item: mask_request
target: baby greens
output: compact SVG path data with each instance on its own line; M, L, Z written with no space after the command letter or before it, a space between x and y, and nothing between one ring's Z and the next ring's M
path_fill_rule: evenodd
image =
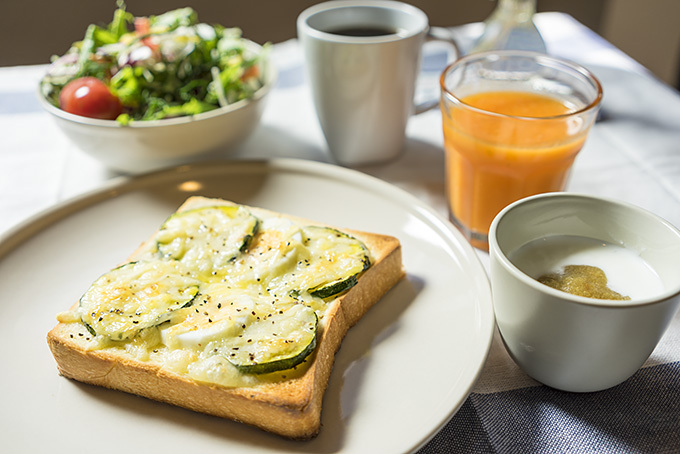
M190 8L177 9L157 16L135 17L127 11L123 3L119 3L111 23L106 26L92 25L88 27L83 40L74 43L65 55L54 58L41 84L42 94L55 106L65 108L60 102L61 89L69 82L83 77L94 77L105 83L113 95L120 100L123 110L116 120L122 123L160 119L197 114L219 108L250 97L263 85L260 69L265 52L258 52L242 38L240 29L200 23L194 10Z

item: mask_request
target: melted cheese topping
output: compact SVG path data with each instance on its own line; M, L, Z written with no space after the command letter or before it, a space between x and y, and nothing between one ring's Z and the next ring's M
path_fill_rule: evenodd
M292 377L304 373L305 363L288 370L256 374L242 373L229 361L230 353L238 344L250 348L250 337L258 347L250 350L251 357L269 359L302 351L310 329L323 330L326 312L332 299L326 300L311 295L313 288L358 274L368 265L367 251L359 241L332 229L300 226L286 219L276 217L257 219L243 207L212 207L172 215L154 238L156 247L147 248L140 262L126 265L103 276L86 292L78 312L59 314L60 320L69 324L73 337L84 343L86 348L108 350L140 360L153 362L168 370L191 377L195 380L227 386L251 386ZM102 316L111 318L106 330L97 330L97 320ZM83 323L95 328L96 335L83 329ZM319 326L307 322L310 310ZM270 323L279 323L273 330Z
M98 279L82 297L80 303L81 320L88 325L90 330L116 340L124 340L134 337L141 330L167 320L173 311L190 303L198 292L199 281L177 261L143 261L129 263L111 271Z
M163 225L155 237L159 251L163 256L177 260L194 270L204 273L217 273L237 257L254 233L258 225L258 219L243 207L235 206L221 206L186 211L178 213L170 217Z

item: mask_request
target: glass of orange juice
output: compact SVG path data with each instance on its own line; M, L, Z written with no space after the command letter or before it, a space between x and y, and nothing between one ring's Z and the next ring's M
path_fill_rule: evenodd
M507 205L521 198L539 193L564 190L571 167L596 117L602 97L602 85L588 70L578 65L543 54L523 51L495 51L468 55L458 60L445 69L441 77L441 104L446 162L446 187L450 218L476 248L488 250L488 231L493 218Z

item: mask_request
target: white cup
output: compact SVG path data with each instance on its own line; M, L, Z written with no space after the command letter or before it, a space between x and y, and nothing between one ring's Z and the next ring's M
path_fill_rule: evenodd
M382 162L398 157L404 147L406 126L410 116L421 109L414 105L414 94L420 63L422 46L430 34L427 15L418 8L401 2L377 0L335 0L312 6L301 13L297 21L298 37L302 44L317 114L330 151L337 162L344 165L358 165Z

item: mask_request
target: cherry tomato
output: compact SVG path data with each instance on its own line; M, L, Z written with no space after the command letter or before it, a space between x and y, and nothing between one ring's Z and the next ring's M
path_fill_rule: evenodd
M241 78L242 81L245 81L251 78L258 77L259 75L259 70L258 66L254 65L245 70Z
M122 111L122 105L120 101L109 89L103 82L93 77L83 77L71 81L65 85L60 94L60 108L65 111L73 114L93 118L114 120Z

